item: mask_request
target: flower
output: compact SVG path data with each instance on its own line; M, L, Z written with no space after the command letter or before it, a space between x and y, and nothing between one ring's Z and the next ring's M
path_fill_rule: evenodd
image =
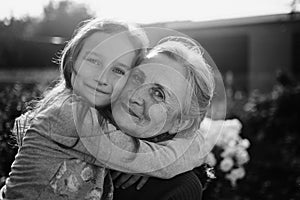
M230 145L235 146L239 138L239 135L242 125L240 121L236 119L228 120L212 120L208 118L204 118L204 119L201 124L200 129L201 132L203 136L207 147L211 147L211 148L215 145L222 147Z
M224 150L221 154L221 157L225 158L226 157L233 157L234 156L236 152L236 148L230 146L225 149Z
M231 183L234 188L236 186L236 182L238 179L242 179L245 175L245 171L244 168L240 167L241 168L234 169L230 172L232 173L226 175L226 177Z
M250 143L248 139L242 139L239 143L240 146L246 149L250 147Z
M239 149L236 154L236 158L237 162L238 165L242 165L248 162L250 159L249 155L247 151L243 149Z
M236 185L237 178L232 174L230 173L231 174L227 174L225 177L230 181L232 186L235 187Z
M69 191L72 192L77 192L80 186L80 183L76 176L73 174L72 174L66 179L67 181L67 186Z
M0 184L5 183L6 179L6 177L4 176L0 178Z
M202 127L206 132L209 131L209 133L207 133L208 140L211 141L216 141L215 143L219 146L223 147L228 146L235 146L239 138L239 134L242 127L242 125L240 121L236 119L232 119L230 120L225 120L211 121L206 120L206 124L202 125ZM210 126L208 125L207 124L210 123Z
M239 168L234 169L231 171L231 175L232 174L238 178L239 179L243 178L245 175L245 169L243 167L239 167Z
M216 160L216 159L213 153L211 152L209 152L206 158L206 163L210 165L211 166L215 166L217 161Z
M235 146L236 142L239 138L239 135L242 125L240 121L236 119L231 119L233 120L227 120L223 122L223 125L221 131L221 135L219 140L216 144L223 147L228 146Z
M209 147L213 148L211 152L207 154L205 162L211 166L214 166L216 170L218 170L222 173L216 173L222 176L223 173L224 177L230 181L232 186L235 186L238 179L242 179L245 175L245 170L242 166L251 160L247 150L250 146L250 143L248 139L245 139L240 136L242 125L240 121L236 119L228 120L212 120L206 117L202 122L200 130L205 141L206 148L209 149Z
M220 169L224 172L228 172L234 165L233 159L229 157L227 157L223 159L220 164Z
M89 166L85 167L81 172L81 178L85 181L92 180L90 179L94 176L93 171Z

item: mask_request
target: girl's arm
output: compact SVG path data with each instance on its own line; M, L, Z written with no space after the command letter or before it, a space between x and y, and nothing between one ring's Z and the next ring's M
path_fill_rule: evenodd
M128 173L141 174L164 178L170 178L181 173L188 171L202 164L204 160L203 150L204 144L200 132L195 133L188 137L178 136L171 140L158 143L154 143L134 138L125 134L118 130L113 129L112 125L107 132L103 131L103 128L99 126L97 111L93 108L84 109L80 108L80 112L76 111L76 113L81 113L84 118L80 117L80 120L75 120L75 125L82 144L77 146L78 147L83 146L87 152L96 158L96 160L94 164L103 166L104 165L110 168Z
M176 175L192 169L203 163L203 155L200 154L203 152L203 141L199 134L194 133L191 137L177 137L171 140L159 143L153 143L146 141L136 139L114 129L109 129L106 133L98 123L97 110L79 101L68 98L59 106L55 106L35 117L33 121L37 120L43 127L43 134L62 146L67 147L67 152L71 150L75 152L78 158L92 164L103 166L128 173L140 174L164 178L170 178Z

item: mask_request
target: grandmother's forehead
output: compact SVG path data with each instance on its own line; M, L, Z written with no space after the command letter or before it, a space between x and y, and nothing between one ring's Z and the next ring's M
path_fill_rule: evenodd
M156 56L149 58L144 59L141 63L140 65L135 67L135 70L141 70L149 74L154 75L152 74L157 74L158 76L163 75L166 73L170 73L173 75L178 75L185 79L187 79L182 75L182 71L185 71L185 67L179 62L172 59L165 55L161 54L157 54Z
M186 79L179 71L175 70L171 67L163 64L157 63L145 63L133 69L132 73L131 74L131 79L137 80L135 82L135 84L140 86L144 84L155 84L163 86L167 88L172 88L176 90L177 90L176 87L180 87L176 84L180 82L182 83L186 82Z

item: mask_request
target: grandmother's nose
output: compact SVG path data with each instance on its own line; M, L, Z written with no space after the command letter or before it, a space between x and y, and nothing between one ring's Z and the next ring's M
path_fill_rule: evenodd
M150 94L149 93L149 86L146 85L139 88L131 95L129 102L135 104L139 106L147 107L152 105L154 103L152 99Z
M143 107L145 103L144 99L141 93L141 92L136 91L136 92L133 93L129 99L129 104L130 102L133 106L134 105L138 106Z

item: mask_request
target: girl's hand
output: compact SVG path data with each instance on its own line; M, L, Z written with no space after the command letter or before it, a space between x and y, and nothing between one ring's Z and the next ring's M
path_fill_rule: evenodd
M115 171L111 173L112 177L112 178L114 182L115 187L118 188L121 186L122 189L125 189L131 186L136 183L137 183L136 189L138 190L142 188L147 181L148 181L149 177L147 176L136 175L123 173L121 172Z

